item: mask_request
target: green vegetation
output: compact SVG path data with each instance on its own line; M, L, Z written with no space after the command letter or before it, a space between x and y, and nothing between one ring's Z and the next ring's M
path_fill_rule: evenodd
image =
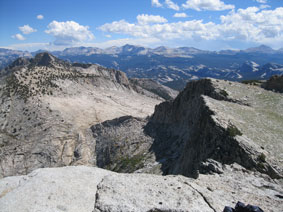
M236 126L232 125L230 125L227 129L228 135L232 137L234 137L238 135L241 136L242 134L242 133Z
M228 97L229 94L224 90L220 90L220 94L223 96Z
M261 85L262 82L258 80L245 80L241 82L244 84L253 85Z
M144 166L143 159L144 161L144 155L140 154L139 154L132 157L125 157L118 159L118 163L117 164L113 170L114 171L118 172L122 172L131 173L138 169L145 167Z
M266 162L266 155L263 153L262 153L258 156L258 160L261 162Z

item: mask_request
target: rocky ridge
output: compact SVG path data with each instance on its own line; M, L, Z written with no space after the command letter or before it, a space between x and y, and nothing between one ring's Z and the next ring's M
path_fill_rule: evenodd
M95 165L95 145L92 141L92 134L89 127L96 123L126 115L145 117L152 113L155 105L161 102L163 98L139 87L139 94L134 90L126 75L122 72L111 69L107 69L97 65L79 64L73 64L60 60L48 53L41 53L30 59L20 58L11 65L0 78L0 95L1 99L0 114L0 145L1 149L0 156L0 177L21 174L26 174L37 168L82 164L89 165ZM141 95L146 92L151 95Z
M154 114L148 120L126 117L105 122L92 127L93 135L97 143L100 154L98 152L98 166L121 172L128 171L144 172L164 174L180 174L192 177L198 177L199 173L217 172L218 163L223 164L230 164L235 162L250 170L258 171L267 174L273 178L282 178L283 174L282 159L282 145L281 141L283 133L281 126L283 126L282 109L283 100L282 95L266 91L259 87L211 79L206 79L189 83L185 90L181 92L175 100L164 102L156 106ZM104 154L108 151L112 154Z

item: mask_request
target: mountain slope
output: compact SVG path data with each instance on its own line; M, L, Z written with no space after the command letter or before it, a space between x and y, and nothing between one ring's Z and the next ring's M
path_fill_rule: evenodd
M71 64L61 60L47 53L41 53L28 60L18 59L6 70L6 74L0 78L0 96L2 102L0 108L0 143L1 149L0 168L0 176L6 176L20 174L25 174L39 167L49 167L76 164L83 164L96 165L93 144L89 127L94 124L125 115L131 115L144 118L152 113L155 105L164 99L155 94L151 94L152 98L135 92L124 73L111 69L107 69L97 65Z
M199 173L215 172L220 173L217 163L226 164L237 163L248 169L265 173L274 178L282 178L283 174L282 159L281 153L283 148L281 140L283 133L282 129L283 121L283 99L281 94L270 92L258 87L237 83L208 79L190 82L187 86L177 97L174 101L167 101L156 106L154 115L148 120L126 117L105 122L92 127L93 135L98 145L98 166L121 172L132 171L168 174L181 174L186 176L197 177ZM112 154L105 154L107 149ZM128 131L133 132L128 135Z
M174 99L177 95L178 93L177 91L165 86L158 83L151 79L147 79L139 78L141 79L135 78L131 78L130 81L131 85L138 93L140 89L143 93L145 89L146 90L159 96L166 100L170 100Z

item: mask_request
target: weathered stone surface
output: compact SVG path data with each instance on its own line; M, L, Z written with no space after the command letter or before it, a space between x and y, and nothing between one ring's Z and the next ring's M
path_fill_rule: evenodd
M79 166L77 167L68 167L52 169L53 168L39 169L34 171L26 176L22 176L10 177L0 180L0 212L29 212L33 211L42 212L79 212L92 212L95 200L95 196L97 189L97 185L109 172L101 169Z
M134 211L138 212L153 211L171 211L175 212L188 211L195 212L199 211L206 212L212 212L214 211L206 202L199 192L190 185L194 183L182 176L165 176L167 177L144 174L125 174L120 176L110 175L104 178L102 182L98 185L98 189L94 212L106 211L113 212L127 212Z
M242 167L237 164L233 164L230 166L226 165L222 174L206 175L200 174L198 179L193 182L198 185L194 188L204 195L203 196L215 211L223 211L224 207L228 206L232 207L239 201L243 202L247 204L256 205L266 211L280 212L283 208L283 201L282 197L280 197L283 192L283 186L282 181L273 180L266 175L258 174L248 170Z
M71 212L125 212L129 211L138 212L152 211L173 212L221 212L225 206L233 206L239 201L258 206L265 211L272 212L279 212L283 210L283 193L282 184L278 181L271 180L267 175L255 175L237 164L231 166L225 166L223 174L205 175L200 174L199 178L196 180L182 176L160 176L148 174L119 174L101 169L92 167L77 166L75 167L51 168L38 169L25 176L8 177L0 180L0 212L30 212L34 211L41 212L58 212L62 211Z

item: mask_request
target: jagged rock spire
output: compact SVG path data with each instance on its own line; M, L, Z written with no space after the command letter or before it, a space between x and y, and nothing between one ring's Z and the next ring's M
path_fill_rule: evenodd
M43 52L38 54L34 57L33 62L34 64L40 66L47 66L57 64L67 63L65 62L60 60L48 52Z

